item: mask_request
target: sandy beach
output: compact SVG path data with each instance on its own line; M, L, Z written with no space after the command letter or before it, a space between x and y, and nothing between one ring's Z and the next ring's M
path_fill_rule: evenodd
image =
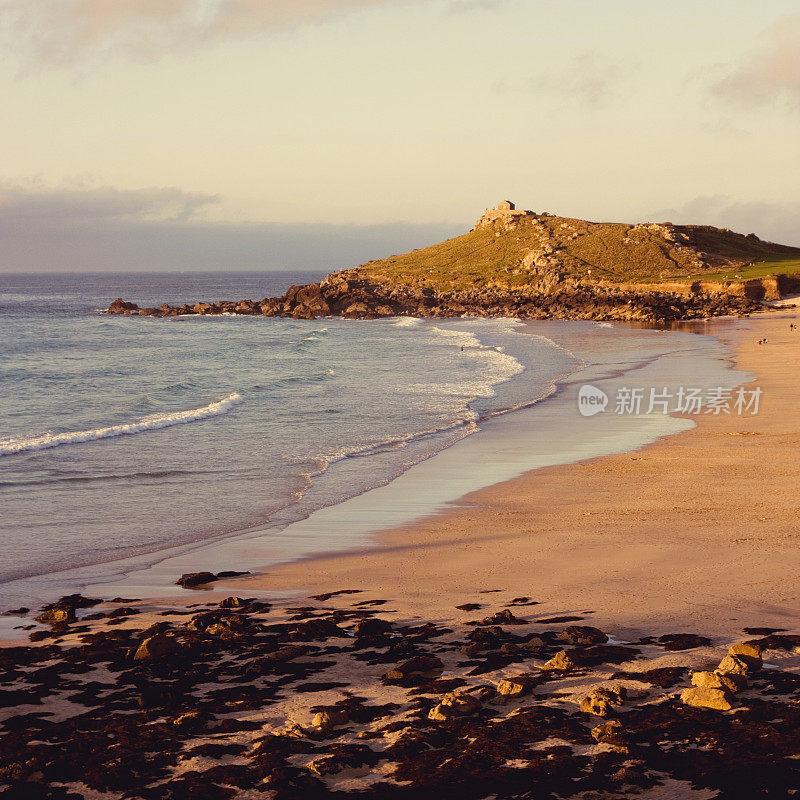
M374 548L296 562L241 581L241 590L303 590L311 594L343 588L362 588L368 598L389 599L407 614L436 620L466 619L454 606L473 601L479 592L496 589L512 596L528 595L541 602L542 615L592 610L596 620L637 634L654 628L728 633L749 626L793 627L800 613L796 577L800 563L796 523L800 506L795 474L800 433L797 399L800 394L800 334L789 327L799 319L795 309L781 309L744 321L716 320L703 329L728 341L738 367L754 374L763 394L757 416L701 414L694 430L664 438L638 452L534 471L469 495L451 507L412 526L383 532Z

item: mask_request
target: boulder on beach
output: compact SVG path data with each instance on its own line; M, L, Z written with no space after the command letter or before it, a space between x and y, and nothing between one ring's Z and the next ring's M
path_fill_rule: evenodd
M177 654L180 650L180 645L172 638L162 633L158 633L153 636L146 639L139 645L133 657L135 661L156 661L171 657Z
M319 711L315 714L312 720L311 726L322 732L325 732L335 727L346 724L349 720L349 715L345 709L335 706L330 706Z
M748 685L747 676L734 673L723 673L716 671L699 671L692 674L692 685L703 688L719 688L724 689L733 694L746 689Z
M446 694L442 697L439 703L429 711L428 718L435 721L446 721L453 718L470 714L474 712L480 708L481 704L477 698L465 691L455 691Z
M403 662L393 669L388 672L384 675L384 682L391 683L405 680L411 678L434 678L441 674L444 664L437 656L425 654L413 657Z
M614 711L618 707L622 705L627 696L625 688L621 686L613 685L615 686L599 687L595 688L580 701L580 710L585 713L590 713L599 716L606 716Z
M573 625L565 628L559 636L559 640L582 646L588 646L606 643L608 639L607 635L597 628L589 626L583 626Z
M683 690L680 697L681 701L686 705L723 711L727 711L733 708L733 696L729 692L722 688L698 687L691 687Z
M53 623L62 623L75 621L76 617L74 607L70 606L56 606L45 610L35 618L36 621L48 624Z
M763 665L762 651L762 646L756 642L741 642L731 646L728 651L728 654L737 658L745 662L751 670L756 671L761 669Z
M391 632L392 628L392 623L386 620L375 618L367 618L358 621L355 626L354 631L357 637L369 637L382 636Z
M742 676L746 676L754 670L748 662L736 655L726 655L720 662L716 671L720 673L730 673Z
M573 669L578 666L577 662L571 657L567 651L562 650L544 664L544 669L551 670L567 671Z
M509 677L499 681L497 688L497 694L506 697L517 697L529 694L538 683L537 679L530 675L519 675L521 676Z
M597 742L605 745L613 751L622 754L629 754L630 750L630 744L629 740L626 736L621 722L616 718L604 722L596 726L591 729L591 735Z
M192 588L212 582L216 580L217 576L213 573L206 571L201 571L203 572L186 573L181 576L176 583L185 588Z

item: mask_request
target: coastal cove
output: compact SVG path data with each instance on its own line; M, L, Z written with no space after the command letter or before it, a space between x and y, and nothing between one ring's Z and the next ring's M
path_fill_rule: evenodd
M739 379L755 377L765 400L757 416L699 415L694 421L665 417L683 432L640 429L642 449L612 455L573 452L576 462L535 469L437 506L437 513L355 542L349 551L286 562L255 574L187 590L165 585L176 573L146 582L170 561L106 586L85 582L87 597L64 597L44 614L52 621L2 650L11 708L0 708L14 790L40 767L47 780L120 798L145 784L154 797L233 797L236 789L276 798L343 796L416 800L441 796L473 800L545 790L553 797L688 798L786 797L797 784L797 671L800 667L794 521L800 512L791 474L800 433L794 402L798 392L798 314L792 309L745 321L715 322L712 330L732 347ZM377 520L368 495L384 494L380 518L399 520L410 504L401 502L403 482L429 500L437 494L426 479L450 457L459 475L480 475L479 486L502 479L526 433L525 409L492 418L482 430L412 468L392 483L308 517L367 531ZM682 353L696 368L685 379L729 369L730 351L711 337L682 334L703 345ZM633 375L590 367L595 387ZM658 365L659 383L672 364L667 355L639 362L638 370ZM170 566L196 570L198 550ZM506 465L480 460L505 445ZM123 586L141 593L100 601ZM561 428L561 453L569 451L567 428ZM532 407L545 409L570 388ZM157 756L140 758L157 743ZM234 556L225 544L215 555Z
M674 5L486 0L0 0L5 167L0 179L0 800L800 800L800 210L795 177L800 173L800 8L790 0Z
M643 329L589 322L542 321L527 324L514 334L521 344L542 340L553 342L582 366L558 381L556 393L527 407L482 420L472 435L447 443L444 449L382 485L346 500L317 510L307 518L266 528L257 526L216 539L134 557L6 583L2 588L6 607L33 606L74 591L103 596L169 597L179 603L188 593L173 584L179 574L201 570L258 570L278 563L295 561L316 554L371 548L377 531L412 522L448 507L470 492L514 478L529 470L636 450L663 436L691 428L694 422L658 413L634 415L609 412L587 419L578 413L577 394L582 384L597 386L613 398L621 387L668 389L673 395L682 386L733 388L751 376L730 369L728 350L711 336L686 332ZM6 636L19 622L18 618L1 618ZM294 587L283 586L281 591L302 591L303 579ZM542 437L541 430L557 431L557 435ZM314 508L313 486L308 507ZM193 429L202 436L202 426Z

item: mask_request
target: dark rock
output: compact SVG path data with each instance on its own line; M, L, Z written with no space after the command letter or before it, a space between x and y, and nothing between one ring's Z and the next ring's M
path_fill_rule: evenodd
M482 626L511 625L527 625L527 621L521 619L515 616L509 609L505 609L490 616L485 618L479 622L469 623Z
M350 594L363 593L363 590L340 590L338 591L332 592L320 594L321 595L312 596L312 600L313 599L320 601L326 601L334 597L344 595Z
M679 651L708 646L711 644L711 640L706 637L693 634L667 634L659 637L657 641L668 651Z
M135 661L157 661L170 658L179 653L181 649L179 644L172 638L160 633L158 633L153 636L145 639L136 650L133 656Z
M612 675L612 679L619 679L634 680L664 688L669 688L680 682L688 671L688 667L664 667L638 672L617 672Z
M118 298L109 305L108 313L115 314L119 314L128 311L138 310L139 306L134 303L124 301L122 298Z
M347 632L328 619L312 619L292 627L289 631L290 638L301 641L320 640L324 640L330 638L348 638Z
M760 636L768 636L772 634L781 632L787 629L781 629L762 627L747 627L742 630L749 635Z
M608 637L603 632L596 628L588 626L569 626L562 631L559 638L563 641L578 645L587 646L598 644L602 644L608 641Z
M374 618L368 618L359 621L355 627L355 632L358 637L371 637L382 636L392 631L392 623L385 620Z
M405 661L384 675L383 681L387 684L397 683L402 685L402 682L416 679L436 677L441 674L444 665L441 659L432 655L419 655Z
M127 607L123 606L116 609L108 613L108 618L118 618L130 616L135 615L141 613L140 610L134 607Z
M206 571L202 572L186 573L181 576L176 583L185 588L191 588L210 583L216 580L217 576L213 573Z

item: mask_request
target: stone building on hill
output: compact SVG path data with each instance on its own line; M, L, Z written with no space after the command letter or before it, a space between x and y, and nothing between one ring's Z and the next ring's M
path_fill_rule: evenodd
M500 202L494 209L487 209L483 216L476 222L476 228L486 227L493 224L498 221L504 223L514 223L523 217L536 216L535 212L524 210L517 210L515 204L508 200Z

